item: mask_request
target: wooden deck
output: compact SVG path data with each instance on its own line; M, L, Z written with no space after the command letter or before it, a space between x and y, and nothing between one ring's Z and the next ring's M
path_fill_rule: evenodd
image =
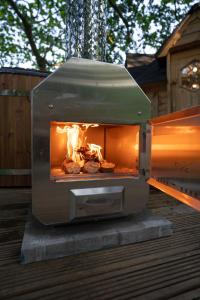
M20 250L27 213L31 200L31 190L24 190L0 189L0 299L36 300L40 299L45 300L77 300L81 299L104 300L110 299L117 300L135 299L154 300L158 299L195 300L200 299L200 213L190 209L162 193L154 192L150 195L149 207L155 213L166 217L174 223L174 232L172 236L151 241L78 255L70 257L25 265L20 265Z

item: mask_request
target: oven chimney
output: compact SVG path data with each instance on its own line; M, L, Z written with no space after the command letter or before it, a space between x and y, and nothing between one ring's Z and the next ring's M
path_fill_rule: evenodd
M67 0L67 31L66 38L67 58L74 57L84 58L101 61L106 61L106 0Z

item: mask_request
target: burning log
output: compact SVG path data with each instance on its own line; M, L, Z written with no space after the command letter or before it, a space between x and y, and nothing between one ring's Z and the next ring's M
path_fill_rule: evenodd
M63 169L66 172L64 173L71 174L79 174L81 169L80 165L76 162L72 162L72 161L70 162L66 160L65 160L62 165Z
M100 163L93 161L89 161L85 163L83 169L84 172L88 173L93 174L98 172L100 168Z
M68 174L80 174L81 171L92 174L99 172L99 171L104 172L113 172L116 164L110 163L103 159L101 152L102 146L91 143L86 143L87 136L84 135L89 127L97 127L99 124L82 124L82 126L78 124L74 124L70 126L64 126L63 128L57 127L57 133L65 133L66 131L67 137L67 152L66 157L62 165L63 170Z
M77 151L77 153L79 153L82 159L87 162L88 161L92 161L99 162L99 158L97 152L95 151L91 151L90 147L88 145L84 147L80 147Z

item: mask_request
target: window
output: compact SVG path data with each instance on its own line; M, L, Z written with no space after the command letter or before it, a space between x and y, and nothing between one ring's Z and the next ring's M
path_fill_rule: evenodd
M188 88L192 90L199 90L200 88L200 61L196 61L198 60L194 61L193 61L186 66L181 70L181 85L186 88Z

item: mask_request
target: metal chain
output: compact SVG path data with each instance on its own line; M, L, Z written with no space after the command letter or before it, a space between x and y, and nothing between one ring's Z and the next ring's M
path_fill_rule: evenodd
M106 0L67 0L67 27L66 42L67 56L68 58L73 56L78 57L100 60L101 61L105 61L106 57Z

